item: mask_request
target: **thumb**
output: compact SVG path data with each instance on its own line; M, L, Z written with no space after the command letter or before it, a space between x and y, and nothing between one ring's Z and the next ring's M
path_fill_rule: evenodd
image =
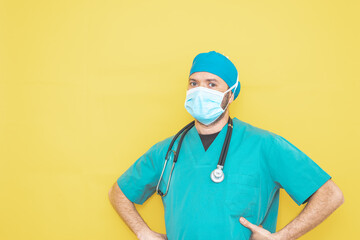
M256 225L251 223L243 217L239 217L241 218L239 220L241 224L249 229L253 232L259 231L258 230L262 227L260 227Z

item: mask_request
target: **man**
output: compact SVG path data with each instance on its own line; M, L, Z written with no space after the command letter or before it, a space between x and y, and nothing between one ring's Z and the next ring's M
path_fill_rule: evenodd
M231 126L229 117L229 105L239 96L240 88L236 67L226 56L214 51L198 54L193 61L189 76L189 84L184 108L195 118L195 124L184 136L178 158L169 181L172 165L172 155L162 174L166 154L173 136L160 141L154 145L120 176L109 191L109 198L114 208L139 239L168 239L173 240L186 239L246 239L259 240L296 239L312 229L326 218L344 202L343 194L331 179L332 178L311 159L286 139L272 132L259 128L235 118ZM158 185L165 211L166 235L152 231L137 212L134 203L143 204L157 189ZM276 227L280 188L284 189L299 206L307 202L306 206L298 216L282 229L276 232ZM232 132L223 169L224 179L219 182L212 181L211 174L217 165L230 126ZM177 147L172 148L175 152ZM158 184L161 175L162 179Z

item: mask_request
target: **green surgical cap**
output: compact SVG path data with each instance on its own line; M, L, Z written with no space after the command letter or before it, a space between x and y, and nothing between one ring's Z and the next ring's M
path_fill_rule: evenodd
M225 56L215 51L208 51L210 52L200 53L194 58L191 68L189 76L195 72L208 72L217 75L225 81L229 87L233 86L238 80L238 73L236 68L234 64ZM241 86L239 82L234 94L234 101L239 94ZM231 91L234 91L235 87L234 89Z

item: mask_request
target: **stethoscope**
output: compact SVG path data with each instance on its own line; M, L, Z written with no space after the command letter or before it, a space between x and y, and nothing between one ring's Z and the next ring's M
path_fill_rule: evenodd
M164 166L159 180L156 189L157 194L163 197L167 194L172 174L175 164L177 161L182 143L183 140L188 131L195 125L195 121L192 121L184 127L175 135L170 144L167 153L166 153ZM217 168L212 171L210 175L212 181L216 183L222 182L224 178L223 170L225 161L227 154L232 134L233 124L232 120L229 116L227 132L219 159L217 166ZM174 154L174 157L172 166L168 181L166 191L164 195L160 189L159 191L159 186L171 152ZM183 133L179 141L176 151L172 150L174 143L178 137L182 133Z

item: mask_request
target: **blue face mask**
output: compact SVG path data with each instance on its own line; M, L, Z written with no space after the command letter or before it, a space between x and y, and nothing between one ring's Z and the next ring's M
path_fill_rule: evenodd
M185 106L186 110L197 120L203 124L208 125L212 123L227 109L228 102L224 110L221 106L224 97L227 92L232 90L235 86L235 91L238 84L238 80L233 86L223 93L215 90L204 87L196 87L188 90L186 95Z

